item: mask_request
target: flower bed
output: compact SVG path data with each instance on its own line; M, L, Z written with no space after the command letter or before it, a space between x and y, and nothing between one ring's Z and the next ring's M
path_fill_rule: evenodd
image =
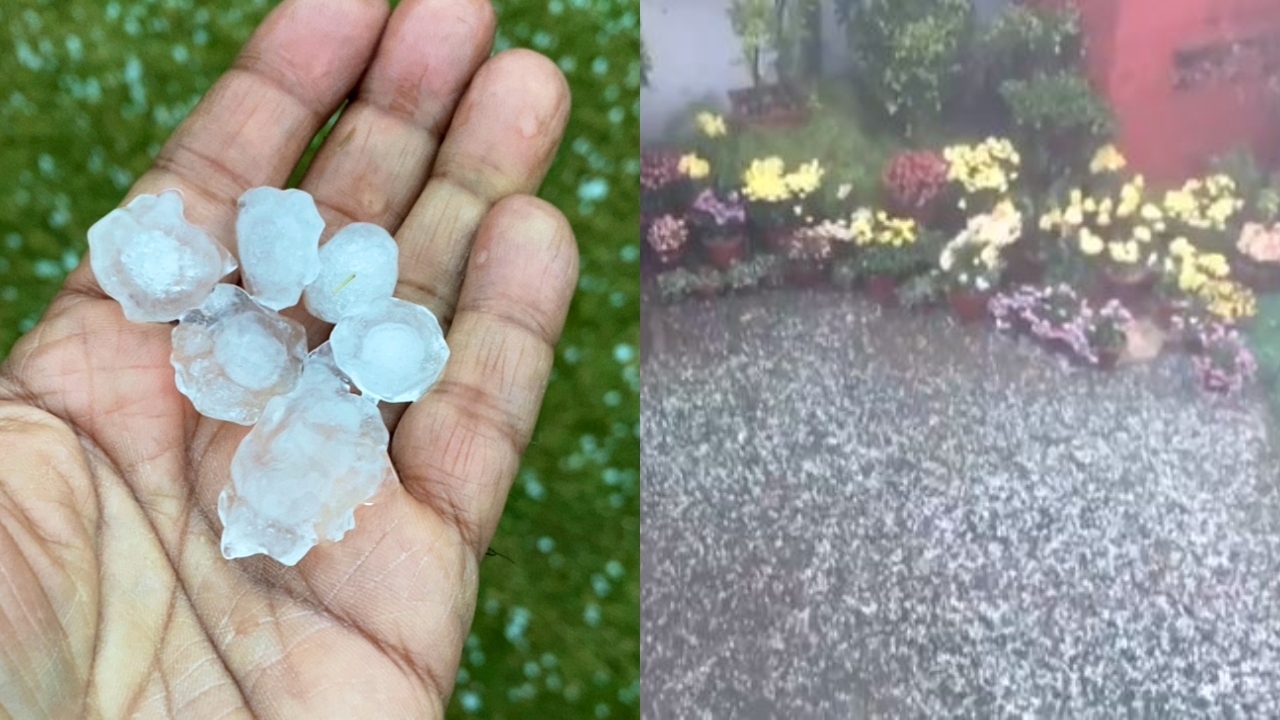
M1163 347L1185 348L1204 387L1215 392L1238 392L1257 371L1241 331L1257 311L1256 291L1280 286L1280 213L1262 211L1263 203L1248 201L1233 177L1216 171L1171 188L1157 188L1130 171L1120 151L1108 144L1092 155L1086 175L1071 185L1036 187L1023 177L1021 153L1009 139L997 138L900 152L883 168L881 197L851 197L848 188L827 186L828 168L818 159L789 162L780 156L738 157L730 151L738 125L710 112L694 118L702 138L696 152L670 151L647 153L641 171L646 245L663 269L657 278L663 299L707 298L783 285L863 293L879 305L947 309L960 324L992 323L1080 366L1103 369L1148 360ZM1030 263L1047 280L1027 282L1018 268Z

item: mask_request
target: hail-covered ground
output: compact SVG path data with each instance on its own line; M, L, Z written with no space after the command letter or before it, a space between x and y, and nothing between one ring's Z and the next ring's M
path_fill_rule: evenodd
M505 555L484 560L476 619L468 636L449 711L449 718L587 717L614 720L638 717L639 480L638 379L638 228L639 4L636 0L496 0L500 21L495 50L526 46L548 55L567 75L576 102L562 150L540 194L565 212L583 240L579 296L563 335L540 426L528 451L492 547ZM7 43L0 52L0 126L14 141L0 144L0 357L35 322L86 248L86 229L115 206L212 82L231 64L237 51L276 0L2 0L0 18ZM354 282L336 297L353 298Z
M1183 358L1107 374L1067 369L1039 352L985 330L955 328L946 317L882 311L836 293L773 293L718 302L646 308L642 369L642 642L645 718L724 718L1279 717L1280 713L1280 504L1270 422L1261 398L1214 399L1201 394Z

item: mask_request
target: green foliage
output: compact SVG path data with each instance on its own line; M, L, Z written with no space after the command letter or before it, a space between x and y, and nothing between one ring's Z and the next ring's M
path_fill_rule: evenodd
M1078 17L1074 11L1035 8L1027 6L1014 6L1003 12L983 34L977 52L983 73L994 81L993 87L1007 79L1025 79L1039 74L1075 68L1082 55L1082 42Z
M841 185L852 185L850 198L858 204L870 204L879 198L881 168L898 147L896 137L877 128L847 85L832 83L819 88L810 123L801 131L788 128L751 128L740 131L726 140L726 148L720 151L720 162L712 166L721 187L740 188L742 173L752 160L772 156L782 157L789 167L816 159L820 161L825 171L822 187L814 201L815 211L829 215L843 215L847 202L836 196Z
M540 423L515 485L493 547L513 561L485 561L476 616L449 712L452 718L639 718L639 649L638 215L639 12L637 0L496 0L502 31L496 47L528 46L547 54L566 71L576 102L563 149L540 194L565 211L581 238L582 272L578 295L562 340ZM0 3L0 25L6 28L6 50L0 53L0 145L0 330L0 356L37 318L84 251L87 227L115 207L167 138L218 76L272 5L268 0L154 0L130 2L95 0L6 0Z
M1095 140L1103 137L1113 129L1113 118L1107 105L1094 91L1088 80L1076 72L1062 71L1025 80L1009 80L1002 85L1001 92L1011 109L1016 127L1030 134L1044 134L1054 138L1083 136ZM1088 156L1089 152L1082 152L1081 156Z
M933 271L915 276L906 280L898 290L898 298L901 305L908 309L920 309L934 305L942 301L946 295L947 287L944 276L939 271Z
M879 103L904 134L913 136L946 113L964 75L963 61L971 45L974 32L974 10L972 0L848 0L837 8L846 21L864 89Z
M1094 150L1103 144L1114 130L1114 119L1106 102L1096 93L1087 79L1077 71L1064 70L1024 79L1007 80L1001 87L1001 93L1011 112L1015 130L1013 134L1024 153L1029 173L1043 187L1062 177L1083 174Z
M1274 412L1280 413L1280 295L1271 294L1259 297L1258 315L1247 328L1249 344L1254 353L1259 369L1259 376L1265 385Z
M910 245L901 247L883 246L870 246L858 249L855 256L859 277L868 278L876 276L903 279L919 274L931 267L938 257L944 242L942 237L934 233L924 231L916 241Z
M731 25L741 44L741 57L751 73L753 84L759 85L762 79L761 58L766 54L773 54L778 62L776 70L780 80L787 76L789 67L801 45L813 38L817 29L808 25L809 9L817 7L819 0L731 0L728 12Z
M1238 148L1212 160L1211 167L1213 172L1222 173L1232 178L1236 182L1238 196L1244 201L1245 205L1240 215L1262 223L1271 223L1280 221L1280 173L1269 173L1260 166L1253 152L1245 148Z
M777 43L777 26L773 6L773 0L732 0L728 12L732 28L739 38L741 46L741 58L750 71L753 83L758 85L761 80L760 58L762 54L772 49Z

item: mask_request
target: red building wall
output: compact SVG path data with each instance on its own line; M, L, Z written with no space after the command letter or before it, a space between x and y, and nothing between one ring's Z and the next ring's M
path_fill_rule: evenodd
M1280 160L1280 98L1267 86L1280 70L1280 0L1059 0L1075 3L1082 15L1089 75L1110 101L1118 117L1120 144L1133 165L1156 180L1172 184L1204 169L1212 158L1243 145L1253 149L1265 164Z

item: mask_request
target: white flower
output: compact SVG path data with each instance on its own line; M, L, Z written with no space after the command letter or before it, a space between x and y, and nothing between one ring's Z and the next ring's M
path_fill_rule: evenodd
M837 190L837 198L843 201L849 196L852 191L853 187L851 183L840 184Z
M991 286L989 281L986 277L980 276L976 279L975 286L979 291L985 292L990 289Z

